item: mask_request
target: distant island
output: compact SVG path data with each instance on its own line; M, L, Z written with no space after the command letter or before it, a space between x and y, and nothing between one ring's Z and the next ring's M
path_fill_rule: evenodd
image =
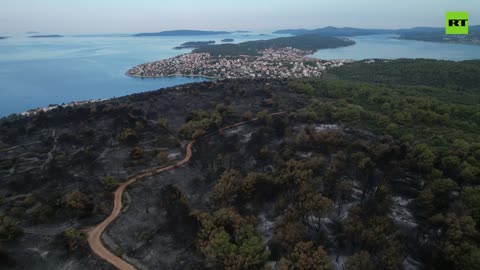
M232 56L246 55L255 56L261 55L260 51L271 48L291 48L306 51L306 54L315 52L320 49L333 48L355 45L355 42L346 38L326 37L318 35L301 35L299 36L279 38L267 40L261 40L245 42L237 44L225 44L205 46L194 50L193 53L207 53L213 56L225 55Z
M366 29L345 27L341 28L334 27L332 26L310 30L306 29L286 29L273 32L275 34L288 34L296 36L308 34L312 34L324 36L339 36L346 37L370 35L386 34L399 35L398 39L448 43L468 44L475 45L480 45L480 25L475 26L469 26L469 35L445 35L445 27L418 27L403 29Z
M34 35L29 37L30 38L61 38L65 36L60 35Z
M0 36L0 40L6 39L10 37L4 37Z
M202 47L214 44L217 42L213 41L197 41L195 42L188 42L181 44L181 45L174 48L175 49L179 50L180 49L193 49Z
M415 31L411 31L400 34L399 39L408 40L413 40L431 42L449 43L460 44L476 45L480 45L480 25L475 26L469 26L469 35L446 35L444 29L440 29L434 28L435 29L416 28Z
M235 39L228 38L227 39L223 39L222 42L233 42L234 40Z
M230 34L230 32L222 31L211 31L191 30L173 30L171 31L165 31L154 33L141 33L133 35L133 36L138 37L144 37L163 36L200 36L215 35L219 35Z
M318 34L324 36L355 36L366 35L385 34L392 33L393 30L379 29L365 29L345 27L343 28L339 28L331 26L327 26L329 27L315 29L311 30L303 29L291 29L279 30L272 33L277 34L286 34L297 35L314 34Z

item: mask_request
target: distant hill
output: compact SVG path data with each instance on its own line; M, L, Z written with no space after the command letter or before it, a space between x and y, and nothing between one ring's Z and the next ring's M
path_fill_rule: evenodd
M398 30L400 33L400 39L411 40L425 41L430 42L453 43L464 44L476 45L480 45L480 25L475 26L469 26L469 35L446 35L444 29L445 28L418 28L403 30Z
M179 46L178 46L173 49L186 49L199 48L205 46L211 45L217 43L214 41L197 41L195 42L191 41L193 42L188 42L184 43Z
M34 35L29 37L30 38L61 38L65 36L60 35Z
M350 39L331 37L325 37L317 35L301 35L299 36L278 38L267 40L261 40L245 42L237 44L226 44L205 46L194 50L195 53L209 53L214 56L223 55L233 56L244 55L252 55L254 56L259 55L258 51L264 50L270 48L283 48L290 47L306 51L316 51L320 49L341 47L353 45L356 43Z
M0 36L0 40L6 39L10 37L4 37Z
M295 35L314 34L318 34L326 36L359 36L364 35L387 34L399 34L422 33L445 33L445 27L419 27L400 29L368 29L345 27L341 28L337 27L329 26L328 27L315 29L311 30L305 29L291 29L279 30L272 33L277 34L288 34ZM478 31L478 26L469 26L470 32Z
M215 35L219 35L230 34L230 32L222 31L211 31L191 30L174 30L170 31L165 31L154 33L139 33L132 36L139 37L162 36L198 36Z
M402 29L366 29L345 27L343 28L332 27L332 26L310 30L304 29L289 29L272 32L275 34L290 34L295 36L308 34L312 34L324 36L342 36L346 37L382 34L392 34L399 35L399 39L426 41L432 42L453 43L469 44L480 45L480 25L475 26L469 26L469 35L445 35L445 27L418 27Z
M314 34L318 34L326 36L356 36L365 35L382 34L391 33L392 30L378 29L365 29L345 27L343 28L339 28L331 26L327 26L329 27L315 29L311 30L303 29L291 29L281 30L273 32L275 34L288 34L295 35Z

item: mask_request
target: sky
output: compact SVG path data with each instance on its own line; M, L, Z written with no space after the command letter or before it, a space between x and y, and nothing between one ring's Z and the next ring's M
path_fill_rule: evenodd
M240 30L269 31L290 28L316 28L328 26L371 28L403 28L419 26L430 26L443 27L445 23L445 11L469 11L469 25L480 24L480 0L243 0L239 1L223 0L1 0L0 15L0 35L24 33L28 31L35 31L46 34L82 34L154 32L179 29L220 30L232 31Z

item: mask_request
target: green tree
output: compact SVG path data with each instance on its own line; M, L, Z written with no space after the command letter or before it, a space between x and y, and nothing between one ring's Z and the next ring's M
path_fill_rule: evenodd
M228 170L230 171L225 171L214 187L211 196L212 201L218 206L222 207L226 207L231 206L235 204L239 201L242 196L241 192L243 179L242 175L238 171L234 170Z
M327 254L321 246L315 248L312 242L299 242L295 247L293 251L287 258L283 258L280 260L279 267L280 270L332 270L334 269Z
M118 180L111 176L103 176L105 177L100 177L100 181L105 190L111 191L115 189L118 185Z
M450 179L438 179L433 181L430 187L434 196L434 200L433 202L435 207L440 210L445 210L448 208L452 194L452 192L457 190L458 186L456 182Z
M198 249L204 254L209 262L221 269L243 270L252 269L259 269L263 268L271 252L266 249L262 239L255 231L252 219L243 217L234 210L229 208L225 208L217 211L212 215L196 211L192 213L193 217L197 220L199 227L196 244Z
M465 257L466 254L470 254L475 248L475 240L477 236L477 232L475 228L475 221L469 216L465 216L459 217L451 213L446 220L447 228L443 239L438 247L440 259L436 262L443 261L450 264L453 269L463 269Z
M434 162L436 158L435 154L431 151L428 145L424 144L417 144L413 149L413 151L411 151L409 156L413 166L414 167L422 171L423 172L428 172L433 168Z
M346 261L344 266L344 270L375 270L375 266L372 261L371 258L370 254L366 251L360 251L349 257Z
M480 187L476 186L478 187L466 187L463 196L463 202L470 212L473 218L476 222L478 224L480 224Z
M466 270L480 270L480 249L476 248L474 248L467 254L466 254L463 260L463 269Z

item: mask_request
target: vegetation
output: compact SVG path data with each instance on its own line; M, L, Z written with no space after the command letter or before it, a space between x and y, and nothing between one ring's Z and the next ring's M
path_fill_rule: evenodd
M234 210L229 208L222 208L211 215L209 214L196 211L193 214L199 224L199 230L196 243L197 247L205 256L209 262L222 269L262 269L266 262L270 253L266 250L262 240L256 233L253 226L253 220L248 217L243 217Z
M345 269L396 270L415 260L425 269L477 269L479 260L480 196L480 121L478 61L453 62L422 60L397 60L355 63L333 70L322 79L260 80L231 80L182 86L172 90L145 93L108 101L91 108L70 108L0 125L2 144L12 149L1 153L0 170L6 175L13 171L1 184L4 196L0 232L3 241L21 233L18 226L28 226L34 216L40 222L93 217L99 209L105 209L105 199L98 198L109 192L98 193L100 185L113 188L119 171L133 173L158 164L172 148L180 152L177 135L186 140L197 139L191 164L178 168L187 178L173 176L164 184L145 187L142 192L132 192L130 196L144 196L146 210L131 208L135 215L152 214L153 220L162 219L160 227L144 227L132 236L138 241L156 239L157 231L175 241L175 245L163 245L170 251L178 251L211 269L264 269L274 262L280 269L331 269L334 264ZM257 117L258 121L212 136L202 137L224 126ZM68 247L81 247L82 236L76 231L68 231ZM49 134L70 122L77 123L61 131L58 140ZM38 159L42 165L26 170L23 163L32 164ZM25 143L15 156L7 154L20 143ZM156 195L154 205L148 202L151 189ZM283 115L270 116L270 112L289 111ZM91 161L81 165L85 159L100 160L90 167ZM139 247L139 252L148 251L149 245Z
M74 252L77 251L85 246L86 242L86 236L81 232L74 228L67 228L63 233L63 237L65 244L67 248L70 252Z
M301 36L288 37L265 40L250 41L237 44L225 44L204 46L193 51L195 53L208 53L214 56L231 56L246 55L259 56L259 51L271 48L284 48L289 47L307 51L316 51L320 49L341 47L355 44L356 43L350 40L332 37L325 37L318 35L299 35Z
M105 189L106 190L111 191L115 189L118 185L118 180L111 176L105 176L100 178L100 181L102 185Z
M206 134L208 131L212 131L218 129L222 123L223 118L220 113L216 112L196 111L198 112L193 112L191 116L189 117L189 121L180 128L179 134L184 138L191 138L195 139L202 135Z
M22 229L17 226L14 220L10 217L2 213L0 213L0 240L12 240L22 235L23 232Z

